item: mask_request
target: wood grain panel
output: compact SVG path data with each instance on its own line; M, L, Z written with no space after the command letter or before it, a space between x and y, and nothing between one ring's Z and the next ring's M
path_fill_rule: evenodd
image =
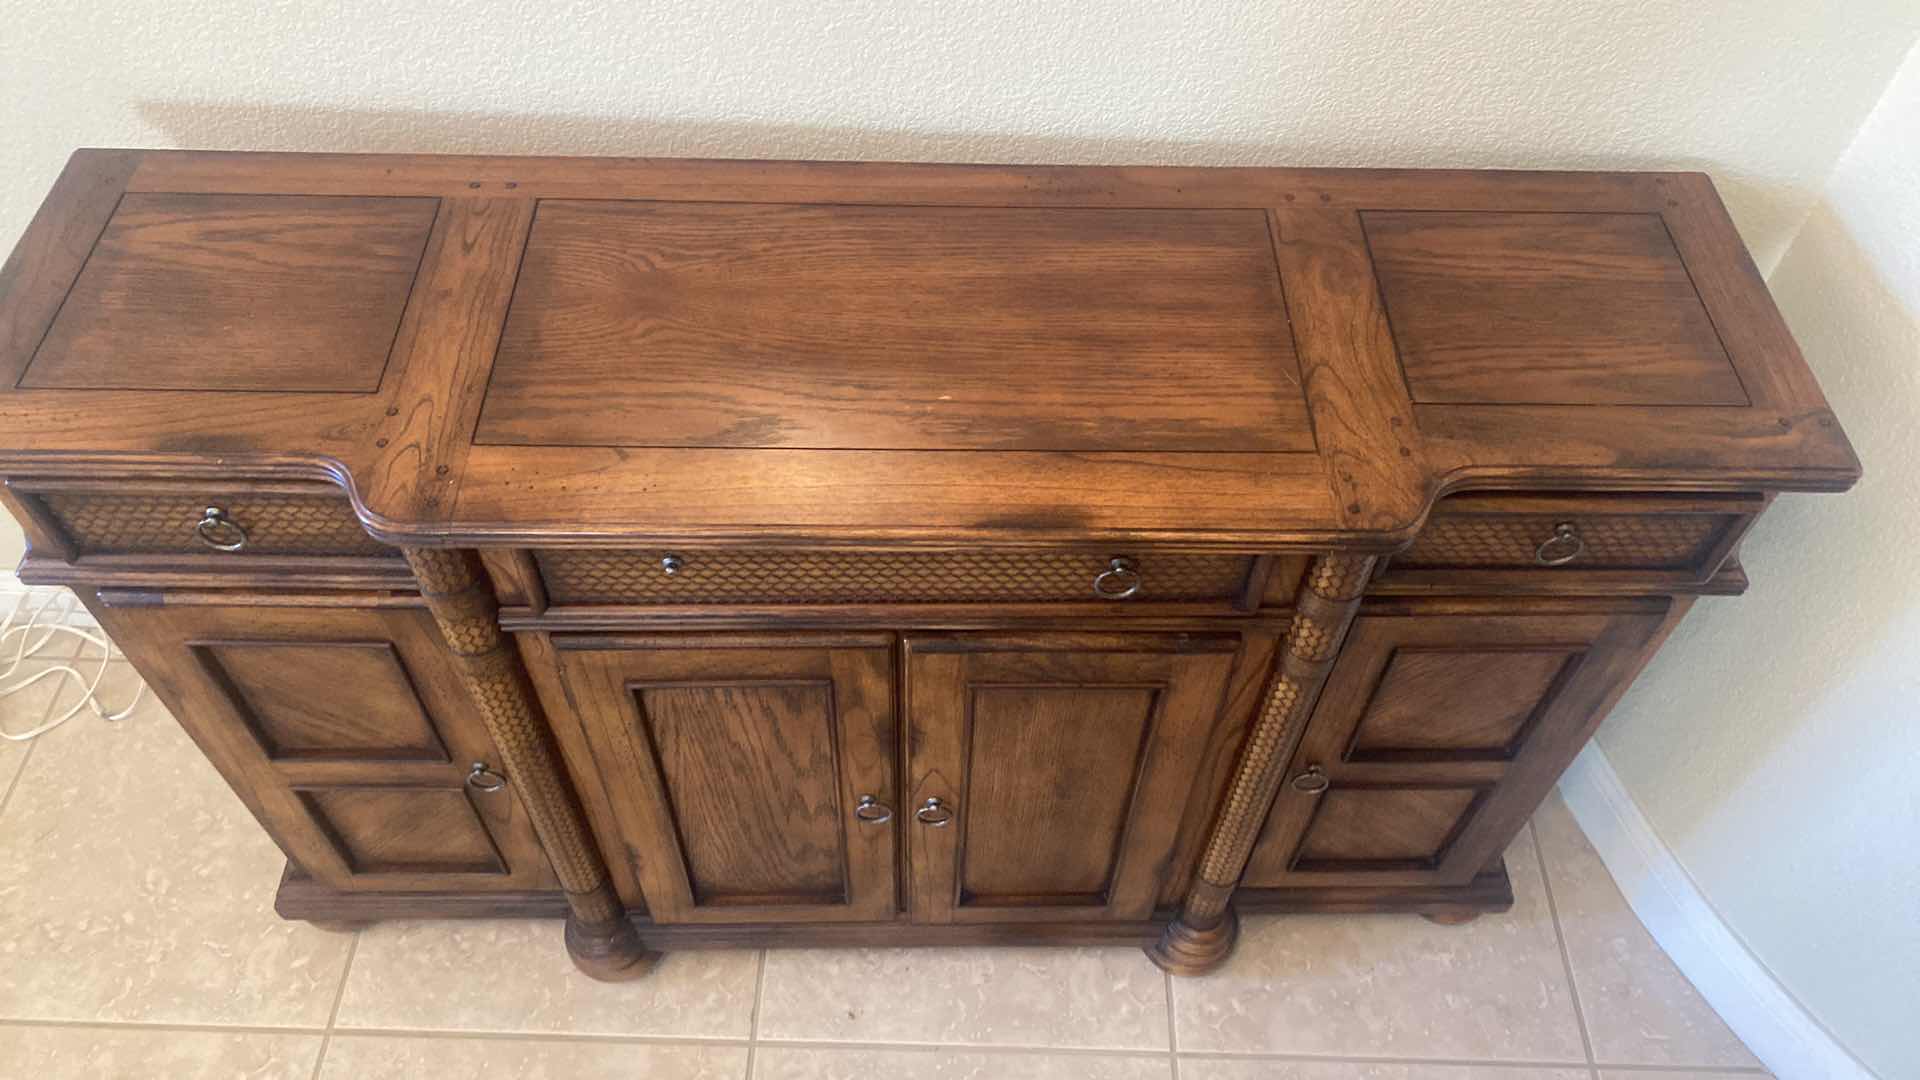
M1313 445L1264 216L1250 211L1133 211L547 201L538 210L477 433L479 443L730 448L1123 451L1312 451Z
M895 855L899 821L865 822L853 816L863 796L896 811L894 698L887 636L797 633L558 636L552 639L565 694L587 744L583 765L594 772L612 815L623 875L639 883L652 919L662 922L746 923L776 921L885 920L896 911Z
M823 682L635 687L641 718L654 747L666 793L671 803L691 886L698 904L844 902L845 888L834 747L831 683Z
M391 787L296 788L325 833L334 841L353 874L505 874L506 868L469 801L460 789L426 789Z
M432 199L162 194L135 194L124 196L20 384L32 388L323 391L371 392L378 387L437 206Z
M238 709L272 760L403 759L448 761L448 754L427 716L415 687L390 642L277 644L262 642L205 643L194 647L212 676L226 687L238 703Z
M1747 405L1748 397L1660 217L1654 214L1365 213L1361 215L1413 400L1424 403Z
M1305 835L1293 865L1300 869L1338 869L1337 864L1401 862L1430 866L1437 863L1478 793L1466 788L1420 788L1374 789L1336 787L1321 797L1319 809Z
M975 685L971 697L970 767L963 823L965 850L960 880L963 902L1103 903L1112 877L1159 694L1153 687L1035 687ZM1072 823L1071 827L1035 828L1047 822Z
M1563 649L1480 651L1469 649L1406 648L1395 651L1371 699L1366 703L1347 757L1351 760L1376 760L1403 751L1443 751L1501 758L1509 755L1579 651Z

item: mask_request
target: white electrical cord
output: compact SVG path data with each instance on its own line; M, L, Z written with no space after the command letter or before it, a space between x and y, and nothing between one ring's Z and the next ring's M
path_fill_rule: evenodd
M59 715L25 732L10 732L0 728L0 739L23 743L52 730L87 709L105 721L118 721L132 714L146 690L143 682L125 709L109 713L99 703L96 695L114 651L107 637L98 631L67 624L77 602L69 592L44 599L27 614L25 623L18 621L30 598L22 596L0 623L0 650L11 640L18 639L11 649L11 656L0 673L0 699L8 698L49 677L74 680L85 687L81 699ZM23 678L18 676L22 666L58 635L69 634L102 650L98 668L90 678L76 667L64 662L52 664ZM57 602L63 605L43 622Z

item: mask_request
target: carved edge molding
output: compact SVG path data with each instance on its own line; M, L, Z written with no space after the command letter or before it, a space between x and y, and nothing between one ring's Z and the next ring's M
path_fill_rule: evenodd
M636 978L649 970L656 957L644 949L614 890L579 803L560 765L559 757L519 656L497 622L498 603L474 553L455 549L408 548L403 551L472 698L566 894L570 911L564 935L570 956L581 971L604 982Z
M1303 582L1281 656L1268 685L1261 710L1235 768L1226 798L1210 833L1197 878L1189 890L1178 918L1167 927L1160 942L1145 951L1159 966L1176 974L1199 974L1214 969L1226 960L1237 937L1237 922L1228 903L1256 843L1306 721L1330 671L1377 560L1373 556L1330 554L1316 557Z

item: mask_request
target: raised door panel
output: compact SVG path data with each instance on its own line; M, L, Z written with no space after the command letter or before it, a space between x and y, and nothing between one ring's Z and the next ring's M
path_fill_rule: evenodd
M431 620L423 611L322 606L101 607L108 631L298 867L325 886L354 891L500 891L556 888L551 866L457 675L448 666Z
M1422 614L1420 607L1364 614L1357 619L1293 759L1242 881L1245 888L1363 885L1464 885L1496 859L1598 723L1606 704L1631 676L1663 617L1640 600L1613 606L1600 602L1564 605L1560 614Z
M896 910L893 868L893 762L895 738L888 639L828 639L805 635L753 636L670 635L645 638L555 640L568 695L580 717L650 912L662 922L739 922L884 919Z
M1214 725L1220 717L1237 646L1235 637L1080 636L1054 635L1031 639L930 636L909 641L909 858L914 918L935 923L1147 918L1153 911Z

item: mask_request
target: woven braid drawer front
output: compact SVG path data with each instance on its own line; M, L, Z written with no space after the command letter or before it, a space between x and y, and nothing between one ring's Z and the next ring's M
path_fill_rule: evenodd
M943 552L888 554L775 550L610 550L558 549L534 553L552 604L912 604L1172 602L1232 604L1246 591L1255 560L1246 555L1118 555L1063 552Z
M1765 501L1738 496L1720 498L1464 496L1442 502L1412 545L1390 561L1388 576L1453 574L1463 576L1518 572L1543 577L1610 575L1620 578L1642 577L1650 583L1704 582L1718 570Z
M305 556L398 556L398 552L367 535L345 498L325 493L251 492L154 493L83 491L46 491L36 496L78 555L203 554Z

